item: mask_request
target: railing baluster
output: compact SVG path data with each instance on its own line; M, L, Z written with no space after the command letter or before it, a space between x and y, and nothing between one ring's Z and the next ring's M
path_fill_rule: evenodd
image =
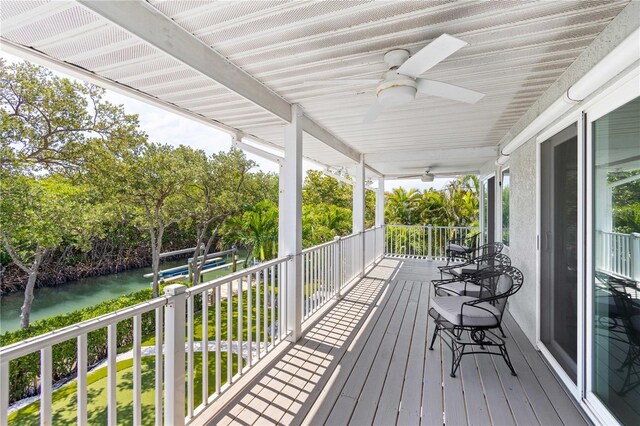
M133 422L134 426L140 426L142 423L142 414L141 410L142 404L142 400L141 396L142 392L141 367L141 342L142 344L141 336L142 332L141 321L141 315L140 314L133 316Z
M209 331L209 302L208 300L209 290L206 290L201 293L201 316L202 320L201 341L201 356L202 364L201 362L202 398L202 402L206 407L208 404L208 399L209 393L208 389L209 385L208 381L209 363L208 353Z
M232 347L233 339L232 341L233 335L233 315L232 292L233 290L232 281L227 282L227 325L226 329L227 333L227 384L231 385L232 381L233 371L233 351Z
M242 285L243 280L241 276L238 280L237 311L238 311L237 320L237 329L238 351L238 375L242 375L243 363L243 306L243 294L242 290L243 284Z
M0 424L8 424L8 420L9 392L9 362L4 360L0 360Z
M195 381L194 376L194 295L189 295L187 299L187 395L187 414L189 418L193 417L195 400L194 395L194 385ZM206 298L208 292L205 291L202 296ZM203 317L203 325L205 320ZM205 396L203 394L203 402Z
M87 424L87 367L87 334L82 334L77 337L77 422L78 426L83 426ZM2 419L0 416L0 423L2 423Z
M107 416L109 425L117 425L117 375L116 361L117 351L117 324L109 324L107 328L107 349L108 353L107 372Z
M155 308L155 386L154 390L155 394L155 424L159 426L163 425L163 342L163 332L164 326L163 322L164 307Z
M48 346L40 351L41 360L40 377L41 386L40 393L40 422L41 426L48 426L52 424L52 372L53 368L52 361L52 347Z
M216 394L220 395L221 383L221 370L222 366L221 357L221 347L220 349L221 341L221 287L219 286L215 288L215 317L216 327L215 331L216 343L216 358L215 367L216 389Z
M248 274L247 277L248 288L247 309L247 327L248 333L247 339L248 355L248 366L251 367L253 363L253 358L252 354L253 342L253 297L252 293L253 291L253 287L252 274Z
M256 307L256 336L255 334L257 353L257 359L259 360L261 357L261 293L261 275L259 270L255 275Z
M270 332L271 348L275 345L276 341L275 330L275 313L276 309L275 300L275 267L271 265L270 270L270 291L271 297L270 301L271 313L271 327Z
M268 287L268 268L262 270L263 280L263 334L263 351L266 355L268 344L268 316L269 318L268 303L269 296Z

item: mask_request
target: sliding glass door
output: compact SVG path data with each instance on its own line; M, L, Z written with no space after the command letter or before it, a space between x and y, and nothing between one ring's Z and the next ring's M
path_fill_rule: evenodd
M540 340L575 385L577 380L577 342L578 296L578 162L577 126L574 124L553 136L541 144L540 151L541 156L540 227Z
M590 390L622 424L640 424L640 98L636 98L594 120L591 125L592 155L592 239L593 261L591 271L592 277L591 353Z

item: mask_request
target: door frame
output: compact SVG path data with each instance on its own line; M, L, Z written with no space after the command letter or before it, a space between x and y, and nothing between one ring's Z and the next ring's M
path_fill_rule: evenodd
M584 238L584 175L585 171L583 142L584 138L584 115L577 111L573 111L540 133L536 139L536 276L536 345L545 359L568 390L578 402L582 399L583 378L584 362L584 344L583 340L584 332L584 247L585 243ZM578 268L577 281L578 285L577 298L577 346L576 379L575 383L564 370L541 339L541 247L542 241L541 237L542 215L542 169L541 165L542 155L542 144L550 138L573 124L577 124L578 195L577 203L578 207L577 248L577 264Z
M593 221L593 180L592 167L593 163L591 125L594 121L632 100L640 96L640 65L636 65L619 76L605 87L599 90L567 113L553 122L535 137L536 153L536 346L559 379L593 421L602 424L619 424L618 420L592 391L591 384L592 375L593 313L591 307L593 303L593 235L592 231ZM540 339L540 311L541 261L540 257L541 209L541 144L548 139L573 123L577 123L578 138L578 300L577 355L577 367L576 384L572 381Z
M484 199L485 195L484 184L486 183L488 189L489 187L489 180L496 177L495 171L482 176L480 180L480 210L479 215L480 231L481 241L479 245L483 245L488 243L488 241L485 241L484 230L483 228L485 219L488 221L488 218L484 217ZM491 227L487 221L487 239L491 230ZM495 221L495 179L494 182L494 207L494 223ZM487 193L487 202L490 202L489 198ZM495 223L494 226L495 229ZM495 235L494 238L495 241Z
M594 266L593 251L594 246L593 237L593 191L594 187L593 174L593 144L592 125L595 121L614 110L640 96L640 67L635 69L611 87L584 109L586 118L585 127L586 132L585 145L587 170L586 177L586 204L587 208L585 228L586 238L586 254L585 277L586 296L585 311L585 364L583 392L583 400L587 408L594 414L596 418L604 424L615 424L619 422L592 390L592 379L593 371L592 367L593 357L592 349L593 341L593 294L593 276L591 272Z

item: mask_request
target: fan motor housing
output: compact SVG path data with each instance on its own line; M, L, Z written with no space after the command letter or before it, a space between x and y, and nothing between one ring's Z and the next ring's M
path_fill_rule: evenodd
M376 93L380 104L386 107L394 107L406 104L414 100L417 92L417 84L415 80L409 77L399 74L393 70L386 73L384 80L376 89Z

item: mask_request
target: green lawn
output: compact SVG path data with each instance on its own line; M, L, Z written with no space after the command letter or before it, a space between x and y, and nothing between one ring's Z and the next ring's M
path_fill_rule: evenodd
M107 400L107 368L103 367L90 373L88 377L88 420L90 424L106 424L107 420L106 404ZM125 425L132 424L133 376L133 360L125 360L117 363L117 380L118 424ZM74 381L53 392L53 424L76 424L77 402L76 398L77 382ZM155 373L154 363L155 357L142 357L142 418L143 424L153 425L155 420L154 397ZM39 425L40 401L36 401L11 414L8 418L10 425ZM194 353L194 387L195 407L202 402L202 353ZM209 352L208 385L210 395L215 391L215 352ZM221 372L222 384L226 383L227 373L227 353L221 353L221 360L222 365ZM233 354L233 371L237 371L237 355Z
M261 332L261 339L264 340L264 319L265 315L264 304L264 286L260 285L260 318L257 317L256 301L257 291L255 287L252 290L252 323L253 341L256 342L257 324L257 318L260 322ZM242 339L246 342L248 338L248 290L242 292L242 312L243 328ZM232 340L237 340L238 334L238 294L232 296L232 313L231 332ZM227 317L228 311L228 301L226 297L220 302L221 322L221 340L226 340L228 335ZM215 317L215 304L208 307L208 332L209 340L215 340L216 336ZM202 341L202 313L199 311L194 313L194 341ZM155 345L155 335L150 335L143 339L142 346L150 346ZM271 309L267 308L267 323L269 327L271 323ZM126 347L119 348L118 352L124 352L131 349L131 344ZM271 297L271 286L267 288L269 298ZM274 297L277 298L277 286L274 290ZM188 337L188 332L185 328L185 341ZM277 320L278 316L276 311L273 316Z

